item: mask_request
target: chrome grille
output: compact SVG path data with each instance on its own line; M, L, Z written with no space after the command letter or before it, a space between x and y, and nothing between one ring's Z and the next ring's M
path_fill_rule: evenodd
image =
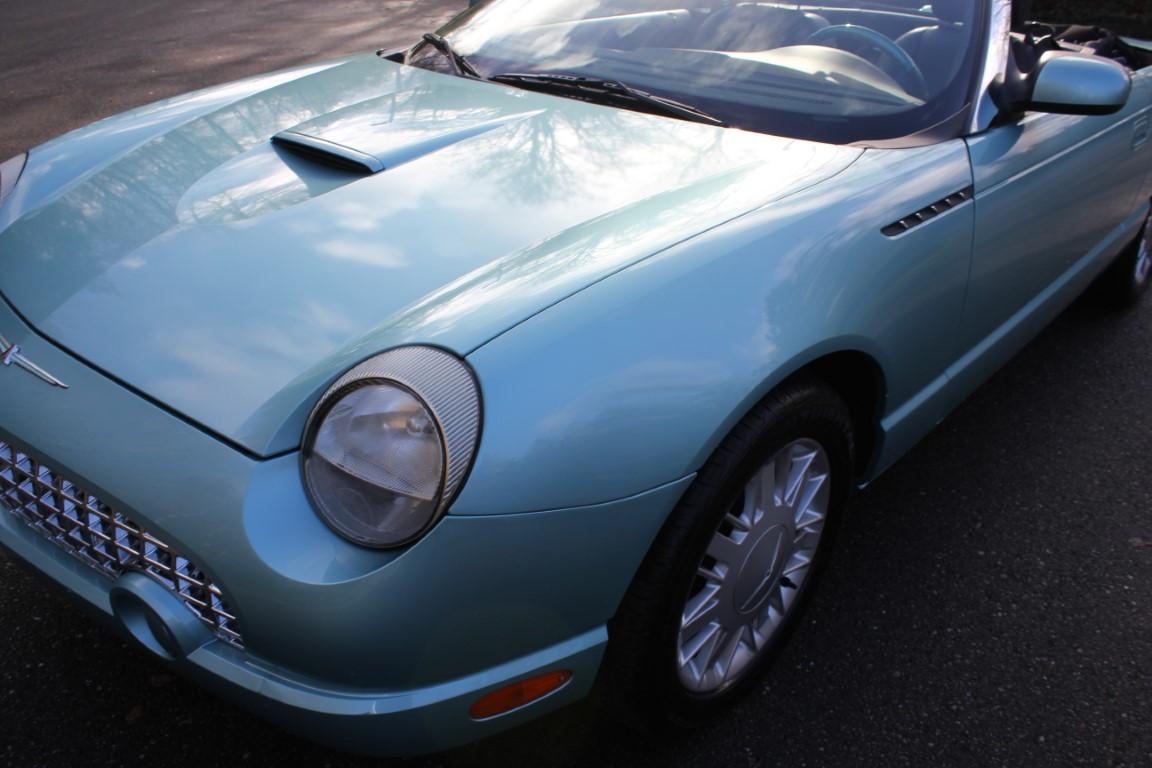
M125 571L141 571L178 595L187 607L221 639L236 647L244 647L237 624L219 588L208 580L196 566L162 541L54 471L0 440L0 504L62 549L112 580Z

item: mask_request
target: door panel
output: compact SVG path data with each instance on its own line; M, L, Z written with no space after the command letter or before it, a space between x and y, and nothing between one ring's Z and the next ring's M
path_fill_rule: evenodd
M1030 113L1017 123L1001 126L968 140L975 182L976 225L973 269L962 329L963 349L976 347L1086 255L1096 250L1112 250L1118 229L1133 210L1147 171L1136 149L1143 121L1148 118L1148 82L1140 77L1127 107L1116 116L1086 117Z
M1152 67L1136 73L1134 97L1138 103L1145 106L1144 112L1137 120L1134 130L1134 147L1136 151L1136 165L1148 170L1136 202L1139 203L1152 198Z

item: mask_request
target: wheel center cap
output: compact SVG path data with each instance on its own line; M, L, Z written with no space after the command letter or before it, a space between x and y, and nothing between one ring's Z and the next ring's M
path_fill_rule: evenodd
M733 596L736 610L743 614L751 613L760 607L770 593L784 560L788 530L784 525L775 525L762 533L756 541L751 545L749 553L740 568Z

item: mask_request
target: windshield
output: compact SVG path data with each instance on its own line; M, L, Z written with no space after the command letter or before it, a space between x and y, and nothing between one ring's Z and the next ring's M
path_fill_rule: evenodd
M453 53L484 78L514 74L561 74L614 81L701 110L728 125L761 132L834 143L899 139L947 124L964 110L979 46L977 31L983 2L968 0L902 0L816 4L711 0L490 0L457 18L440 31ZM457 63L434 46L424 45L408 60L412 65L460 73ZM597 100L586 93L555 92L560 95Z

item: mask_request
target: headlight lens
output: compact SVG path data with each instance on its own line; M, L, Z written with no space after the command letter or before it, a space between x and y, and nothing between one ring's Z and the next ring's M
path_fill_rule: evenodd
M25 166L27 158L27 154L25 153L10 159L0 164L0 205L2 205L15 186Z
M473 458L479 431L479 394L470 370L462 361L438 349L410 347L389 351L354 368L327 392L312 417L305 441L303 467L305 481L316 511L338 533L357 544L378 548L404 546L424 534L439 519L461 484Z
M411 393L387 384L364 386L338 399L319 428L305 466L313 496L326 519L347 538L367 545L407 540L417 535L434 515L440 499L443 474L443 444L430 412Z

